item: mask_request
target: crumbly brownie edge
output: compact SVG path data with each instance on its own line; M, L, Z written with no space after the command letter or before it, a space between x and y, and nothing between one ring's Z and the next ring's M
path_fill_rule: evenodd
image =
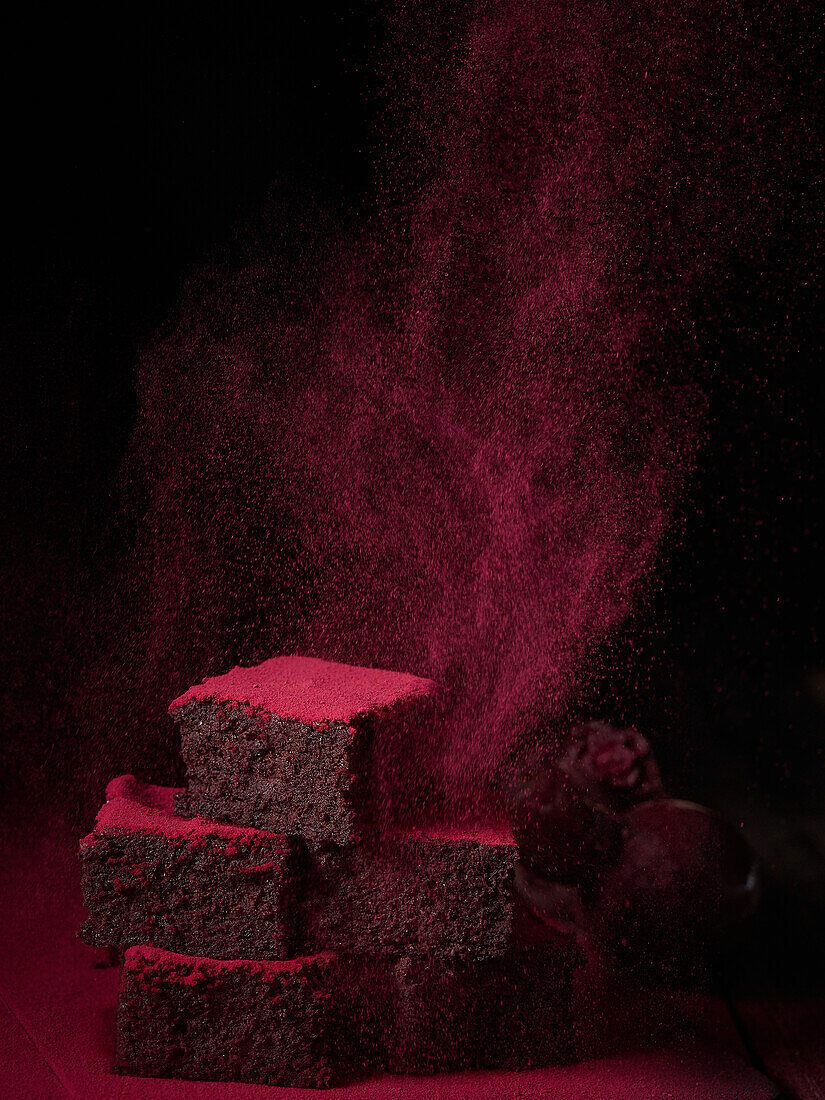
M94 831L80 842L82 890L89 915L79 934L87 943L124 948L145 941L169 950L186 950L224 958L241 957L282 958L294 952L297 932L297 881L303 869L302 847L293 840L262 832L232 828L199 820L189 821L149 808L119 806L117 799L103 807Z
M369 739L372 733L368 723L347 724L335 722L317 726L282 719L259 710L208 701L194 701L172 711L180 729L182 752L187 774L187 798L189 811L221 821L302 837L310 845L331 843L342 846L369 832L373 814L369 800Z
M378 1021L387 1016L377 1008L389 985L386 967L376 974L371 960L344 960L328 954L273 963L242 961L231 963L194 958L138 946L126 953L118 1010L117 1072L149 1076L180 1076L200 1079L251 1081L299 1087L324 1087L349 1081L373 1068L379 1059Z

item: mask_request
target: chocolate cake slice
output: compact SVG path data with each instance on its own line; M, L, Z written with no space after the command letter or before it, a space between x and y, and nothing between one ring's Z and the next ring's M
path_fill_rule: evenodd
M384 1067L396 1073L429 1073L475 1068L523 1069L570 1060L574 1049L574 1023L570 996L574 972L583 964L583 953L573 937L547 931L550 938L532 945L516 947L497 957L480 957L469 952L441 953L423 950L402 957L394 967L394 1034L388 1046Z
M526 912L511 891L518 852L508 828L470 829L440 827L427 829L393 831L374 847L354 846L343 851L334 850L317 853L311 861L312 873L306 887L306 949L400 955L419 946L445 951L457 947L487 956L505 953L518 939Z
M262 1083L273 1085L323 1088L346 1082L372 1068L380 1057L376 1030L388 1004L388 974L365 961L340 959L330 953L281 961L215 961L137 945L126 952L119 992L115 1068L121 1074Z
M123 948L142 943L221 958L281 959L293 953L296 933L296 883L299 870L298 843L280 835L177 816L171 809L175 789L137 783L131 775L114 780L106 790L110 799L99 812L92 833L81 840L82 888L89 915L80 935L89 944Z
M179 725L187 779L187 803L192 812L214 819L304 838L310 846L345 845L370 831L385 759L398 759L406 741L415 737L415 724L434 696L434 682L411 675L333 663L306 657L275 657L254 668L237 668L190 688L170 705L170 713Z

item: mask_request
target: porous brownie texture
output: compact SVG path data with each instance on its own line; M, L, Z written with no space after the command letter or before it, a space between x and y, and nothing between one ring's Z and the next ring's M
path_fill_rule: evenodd
M384 759L397 758L405 740L415 736L415 724L427 711L436 690L432 681L406 674L362 668L298 656L275 657L254 668L239 667L192 687L170 705L170 713L179 726L187 781L186 804L189 811L214 819L304 838L312 848L331 843L342 846L370 833L375 824Z
M474 1068L522 1069L570 1060L575 1046L570 992L574 973L584 959L574 938L555 933L556 942L512 949L501 956L483 958L468 952L442 953L423 950L401 957L394 967L394 1033L387 1045L385 1067L393 1072L418 1074Z
M279 959L294 953L297 932L296 883L302 868L299 842L261 831L217 824L199 818L184 819L170 811L175 789L140 784L128 775L110 783L107 793L116 795L100 810L92 833L81 840L82 888L89 916L80 933L86 943L123 948L140 943L227 959Z
M327 954L275 962L247 961L217 961L137 946L126 951L119 992L115 1068L120 1074L263 1083L271 1085L324 1088L351 1080L375 1065L379 1056L376 1044L376 1022L387 1005L387 978L363 960L343 960Z
M485 955L499 955L519 940L526 913L511 891L517 850L508 830L432 829L426 830L396 830L374 847L354 846L343 851L332 849L313 854L305 902L306 951L330 950L398 955L421 945L442 950L459 947Z
M581 952L572 937L557 936L557 942L518 948L496 958L482 958L470 952L415 951L402 957L337 956L331 952L278 962L216 961L139 946L126 951L119 998L116 1070L133 1075L258 1082L318 1088L344 1083L376 1069L421 1074L476 1068L525 1068L569 1060L574 1038L570 991L574 972L581 962Z

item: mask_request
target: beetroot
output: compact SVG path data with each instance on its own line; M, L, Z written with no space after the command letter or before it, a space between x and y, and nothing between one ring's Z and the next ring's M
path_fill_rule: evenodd
M642 800L663 792L660 774L647 739L634 729L618 729L598 720L573 727L563 748L554 756L542 755L526 765L512 785L509 799L513 830L523 864L534 873L559 882L580 886L586 893L599 887L604 869L620 857L623 835L622 811Z
M702 968L732 924L753 912L759 894L756 861L744 838L718 814L694 803L660 798L640 805L627 812L628 833L620 860L606 872L604 888L594 909L593 920L597 940L608 955L633 967L668 976L683 976Z
M647 799L660 796L664 793L660 773L647 739L634 728L615 728L602 721L593 721L573 728L571 732L571 743L561 758L560 766L575 778L579 784L598 794L599 800L615 810L621 810Z

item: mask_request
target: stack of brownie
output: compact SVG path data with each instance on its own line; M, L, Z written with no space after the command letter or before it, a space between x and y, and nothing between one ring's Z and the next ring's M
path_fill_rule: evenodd
M581 955L573 940L547 928L520 906L511 890L518 851L506 827L398 824L379 811L387 801L386 778L403 745L432 718L433 682L418 677L297 657L281 657L204 681L173 702L169 710L179 727L187 788L159 788L125 776L112 782L92 833L81 841L84 895L90 915L81 932L85 942L125 950L118 1006L116 1070L129 1074L326 1087L381 1069L402 1073L489 1067L521 1068L567 1058L571 1033L570 986Z

